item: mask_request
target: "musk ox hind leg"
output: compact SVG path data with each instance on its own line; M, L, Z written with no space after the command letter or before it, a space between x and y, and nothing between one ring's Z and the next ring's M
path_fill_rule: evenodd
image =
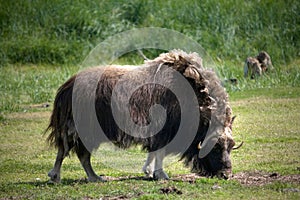
M59 183L61 179L60 176L61 167L64 159L68 154L69 156L69 151L73 148L74 144L73 142L62 142L64 143L60 145L58 145L58 150L56 158L53 169L49 171L48 175L50 178L50 182L57 183ZM67 146L65 146L66 144L67 143Z
M61 182L60 181L60 173L61 167L64 157L64 149L61 145L59 148L58 146L58 150L56 158L53 169L49 171L48 175L50 178L50 182L57 183Z
M81 163L81 164L85 171L87 176L88 176L88 181L91 182L104 182L105 180L101 177L96 174L93 169L90 161L91 157L91 154L86 148L83 144L81 140L79 138L78 143L75 148L75 151Z

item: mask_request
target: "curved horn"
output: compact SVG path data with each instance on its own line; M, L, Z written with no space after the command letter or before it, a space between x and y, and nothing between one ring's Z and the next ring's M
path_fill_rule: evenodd
M236 117L236 115L234 115L231 119L231 123L232 125Z
M197 147L200 151L201 148L201 143L200 141Z
M232 131L232 126L234 121L236 117L237 116L233 116L231 119L229 126L229 127Z
M244 141L243 141L237 146L233 147L233 150L237 150L238 149L243 145Z

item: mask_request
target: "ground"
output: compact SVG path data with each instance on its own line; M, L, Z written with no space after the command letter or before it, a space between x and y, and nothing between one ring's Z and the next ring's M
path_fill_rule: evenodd
M167 181L154 181L150 179L146 179L140 171L141 166L134 165L134 157L132 162L135 173L130 173L111 168L104 163L98 156L94 156L92 161L97 173L105 175L108 181L103 183L88 183L84 172L75 156L71 156L65 160L62 170L62 182L58 184L52 184L48 183L47 173L51 168L55 159L56 150L47 146L45 140L47 136L42 134L48 123L52 107L51 103L47 106L23 106L23 112L16 112L5 115L0 122L1 143L0 148L0 169L1 173L0 182L0 199L107 199L192 199L201 198L220 199L300 199L300 135L299 131L300 123L300 88L292 87L286 89L282 88L264 89L235 92L231 93L230 101L234 112L237 116L234 126L234 136L237 143L244 141L243 147L232 153L233 171L233 177L228 180L210 179L193 174L179 162L170 164L165 168L171 179ZM112 158L121 163L125 161L123 157L117 154ZM136 161L142 161L137 153Z

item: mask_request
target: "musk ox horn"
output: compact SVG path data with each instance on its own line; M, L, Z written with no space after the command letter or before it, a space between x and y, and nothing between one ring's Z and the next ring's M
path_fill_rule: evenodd
M229 127L232 131L232 126L234 121L236 117L237 116L233 116L229 125Z
M200 141L197 147L200 151L201 148L201 143Z
M243 145L244 141L243 141L237 146L233 147L233 150L237 150L238 149Z

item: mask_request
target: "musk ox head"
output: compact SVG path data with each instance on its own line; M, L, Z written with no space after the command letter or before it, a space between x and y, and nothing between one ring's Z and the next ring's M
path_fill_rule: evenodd
M201 158L199 156L195 156L193 160L192 171L197 173L201 175L211 177L216 176L219 178L227 179L231 176L232 172L232 166L230 156L231 151L239 148L243 145L243 141L239 146L235 146L235 142L232 136L232 124L235 118L236 117L232 117L229 124L221 130L221 135L217 139L216 143L211 150L205 157ZM201 142L197 146L200 153L202 147Z
M228 178L232 172L232 168L230 156L231 151L240 147L242 144L236 147L232 134L232 126L235 117L232 117L232 111L229 105L228 99L228 95L222 85L220 80L214 71L203 68L202 59L196 54L183 54L180 52L172 52L167 54L165 59L163 57L159 58L163 60L167 60L169 64L171 59L174 64L173 68L182 73L191 84L197 97L200 111L200 119L198 131L192 143L185 153L183 153L182 158L188 166L192 163L192 171L204 176L217 176L221 178ZM184 62L185 59L188 62Z
M256 57L256 58L259 62L261 65L262 72L266 72L268 69L269 68L273 68L273 67L270 55L266 52L265 51L261 51Z
M262 69L261 64L258 59L252 57L248 57L245 62L244 73L245 77L249 75L248 74L250 75L251 79L253 79L258 76L261 76L262 74Z

